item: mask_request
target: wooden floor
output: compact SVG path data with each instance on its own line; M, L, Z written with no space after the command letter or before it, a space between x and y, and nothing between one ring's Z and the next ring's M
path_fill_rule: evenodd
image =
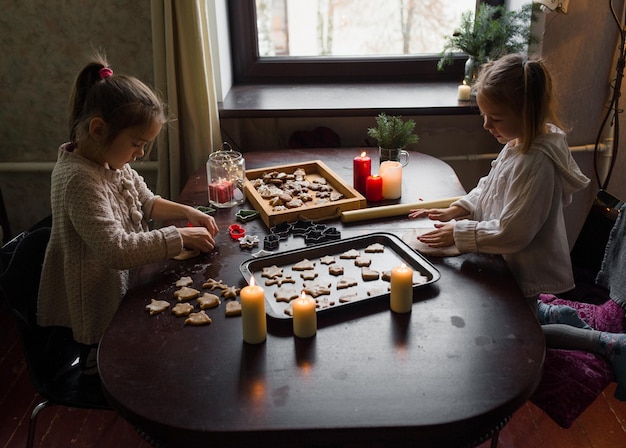
M529 402L521 408L500 434L498 448L615 448L626 447L626 404L613 399L614 385L611 385L569 430L562 429L551 420L537 407ZM112 411L94 411L56 407L52 407L43 410L39 415L35 446L43 448L69 447L120 448L145 448L150 447L129 424ZM30 410L41 399L31 386L14 323L8 314L4 303L0 303L0 448L20 448L25 447ZM490 443L484 443L480 448L488 447Z

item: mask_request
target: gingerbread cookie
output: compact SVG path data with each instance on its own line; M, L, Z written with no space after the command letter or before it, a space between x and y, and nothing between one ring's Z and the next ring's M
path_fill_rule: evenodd
M322 310L325 309L329 308L335 305L335 301L327 297L324 297L320 299L316 299L316 309Z
M162 312L166 309L170 307L170 303L166 301L162 300L159 300L151 299L151 303L145 306L147 312L148 310L151 316Z
M266 286L276 285L281 286L285 283L289 283L294 284L297 282L291 276L287 276L283 278L276 278L268 279L264 282Z
M354 262L355 266L360 267L367 267L371 265L371 259L367 257L361 256L360 256L356 258Z
M304 280L314 280L318 275L318 273L314 271L310 270L306 270L308 271L303 271L300 275L300 277Z
M332 264L336 262L336 260L334 256L327 255L320 258L320 263L323 264L328 265Z
M341 277L337 282L336 286L337 290L344 289L349 288L347 287L355 286L358 284L357 280L351 277Z
M364 282L365 281L371 281L378 280L380 275L378 271L370 269L369 267L362 267L361 270L361 276Z
M183 286L178 290L174 292L174 295L180 302L185 301L191 300L197 298L199 295L200 291L196 290L197 289L186 287L188 286Z
M221 302L218 296L213 294L205 293L199 297L197 301L201 310L213 308L219 306Z
M175 316L180 317L189 315L193 310L194 306L187 302L183 302L185 303L178 303L173 307L171 311Z
M237 301L231 301L226 304L225 313L225 315L229 317L242 315L241 314L241 304Z
M384 252L384 247L385 246L380 243L374 243L365 248L364 252L369 253L380 253Z
M375 286L367 291L368 296L377 296L389 292L389 288L387 286L387 288L383 286Z
M217 289L215 288L223 289L227 287L222 281L223 280L216 280L212 278L211 278L204 282L202 286L203 288L207 288L213 290Z
M200 250L194 249L189 249L183 248L183 250L177 255L171 258L180 261L184 261L189 259L194 258L200 255Z
M274 292L274 296L277 302L286 302L288 303L300 296L299 293L294 287L290 286L283 286Z
M315 263L306 259L304 259L299 262L293 265L292 268L295 271L300 271L311 270L315 268Z
M340 303L345 303L353 301L357 299L358 299L358 294L355 290L351 292L346 292L339 297L339 299L338 299Z
M421 272L417 271L413 271L413 277L412 281L413 285L417 285L422 284L429 282L427 277L422 275Z
M212 322L211 318L206 314L204 310L199 311L201 312L192 313L185 319L184 324L187 325L198 326L207 325Z
M279 268L275 265L272 266L263 268L261 276L264 277L272 279L272 278L281 277L283 274L283 269Z
M193 281L190 276L185 276L176 281L175 286L180 287L187 286L191 286L193 283Z
M344 271L344 269L342 266L336 265L331 265L333 266L329 266L329 274L335 276L343 275Z
M350 249L352 250L349 250L340 255L340 258L343 259L355 259L360 256L360 252L359 251L355 249Z
M304 283L303 291L307 294L315 298L316 298L322 295L329 295L331 292L330 288L331 284L330 282L326 282L321 279L319 279L310 283Z
M239 293L241 288L239 288L232 286L227 286L227 287L223 289L221 294L224 298L229 299L236 299L236 298Z

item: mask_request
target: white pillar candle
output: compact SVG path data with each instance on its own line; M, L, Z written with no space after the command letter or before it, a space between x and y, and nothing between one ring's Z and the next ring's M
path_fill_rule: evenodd
M458 100L461 101L469 101L471 97L471 88L469 85L463 84L458 86Z
M399 313L406 313L412 310L413 294L413 270L407 266L404 263L392 269L391 276L390 307L392 311Z
M263 288L255 284L254 277L251 277L249 285L245 287L240 291L243 338L246 343L255 344L265 341L267 332L266 328L265 297Z
M382 179L382 193L384 199L397 199L401 197L402 193L402 166L400 162L390 161L385 161L381 163L379 170L379 174Z
M315 301L311 299L302 291L301 297L292 302L293 316L293 329L295 336L303 338L313 337L316 333L317 325Z

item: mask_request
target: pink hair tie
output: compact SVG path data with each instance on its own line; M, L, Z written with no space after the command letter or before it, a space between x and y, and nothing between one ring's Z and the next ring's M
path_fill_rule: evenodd
M99 75L101 79L105 79L113 75L113 70L107 67L104 67L99 70Z

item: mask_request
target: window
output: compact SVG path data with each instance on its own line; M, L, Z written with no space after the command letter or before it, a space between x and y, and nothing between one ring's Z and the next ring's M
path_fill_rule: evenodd
M474 7L478 2L474 0L397 0L381 2L377 0L228 0L234 78L236 84L299 82L355 82L459 80L462 76L465 59L461 54L445 71L438 71L436 66L443 43L443 36L452 32L459 20L460 13ZM490 0L489 4L502 4L504 0ZM357 4L357 10L351 10L351 3ZM369 11L361 15L354 11Z

